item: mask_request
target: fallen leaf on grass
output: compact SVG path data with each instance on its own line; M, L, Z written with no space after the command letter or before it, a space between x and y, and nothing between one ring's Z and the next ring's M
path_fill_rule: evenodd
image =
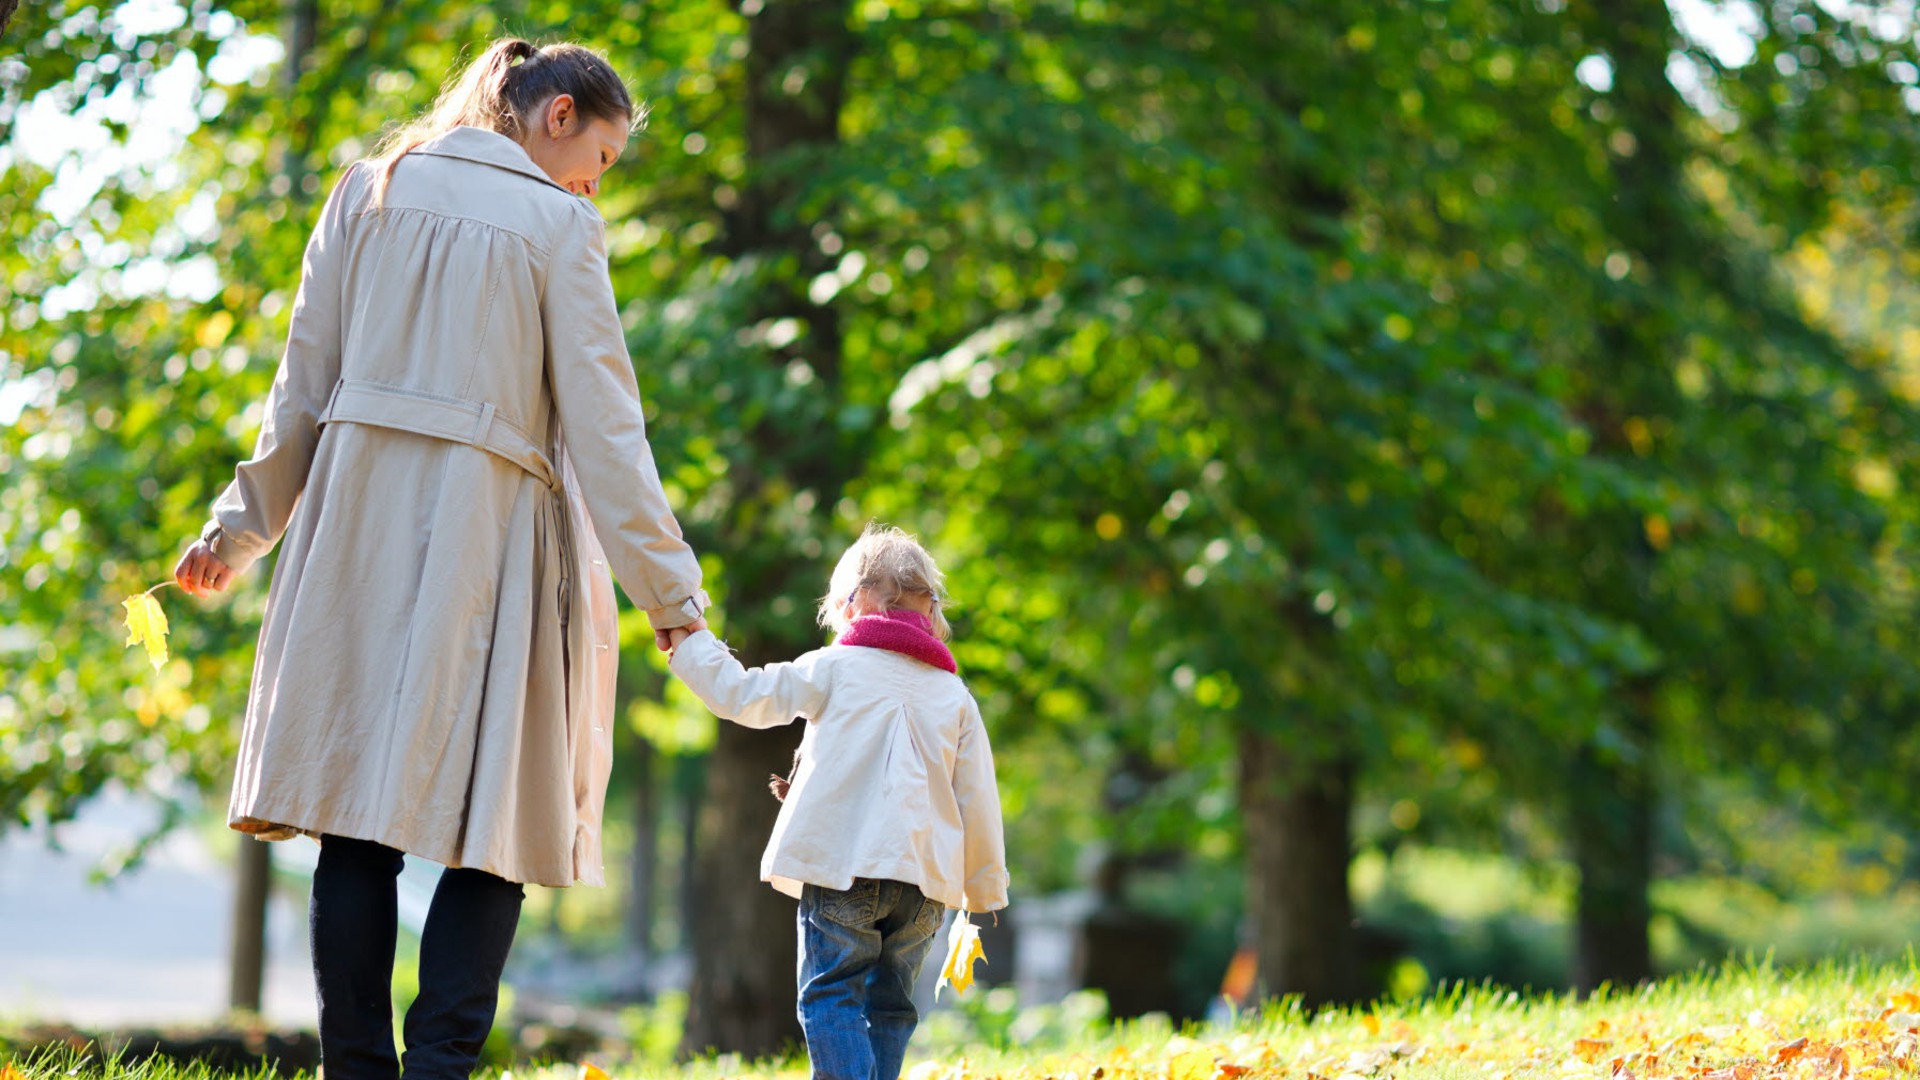
M1891 1050L1891 1057L1895 1062L1904 1066L1910 1064L1916 1055L1916 1051L1920 1049L1920 1038L1910 1032L1900 1036L1895 1042Z
M1356 1052L1349 1056L1343 1067L1344 1073L1350 1075L1354 1074L1369 1075L1376 1073L1389 1063L1395 1057L1391 1048L1376 1048L1369 1050Z
M1788 1062L1800 1056L1805 1052L1809 1042L1808 1037L1803 1036L1777 1048L1774 1054L1775 1061L1783 1063Z
M1175 1055L1168 1063L1168 1080L1212 1080L1215 1073L1215 1061L1211 1051L1195 1050Z
M610 1080L608 1074L598 1066L590 1062L582 1063L580 1080Z
M1587 1038L1582 1038L1574 1040L1572 1048L1573 1054L1587 1064L1594 1064L1600 1059L1611 1044L1611 1040Z

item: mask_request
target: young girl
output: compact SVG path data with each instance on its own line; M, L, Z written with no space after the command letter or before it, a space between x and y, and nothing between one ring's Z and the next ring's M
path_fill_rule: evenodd
M673 630L671 668L717 715L755 729L808 720L796 768L762 861L762 879L799 900L800 959L798 1009L815 1077L821 1080L896 1080L918 1016L910 996L947 906L994 912L1008 902L1002 823L990 747L979 711L943 641L951 633L942 612L942 574L915 538L895 528L870 526L836 565L818 620L838 634L834 644L787 663L747 670L705 629Z

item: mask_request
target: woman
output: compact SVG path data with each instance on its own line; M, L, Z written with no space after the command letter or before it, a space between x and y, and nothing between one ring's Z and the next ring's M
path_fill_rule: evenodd
M607 565L663 641L669 628L704 626L700 568L667 504L645 435L640 400L608 274L601 218L588 202L640 117L608 62L585 48L508 39L492 45L421 119L393 134L380 158L351 166L332 193L308 245L284 357L269 396L257 449L213 506L212 520L175 569L183 589L205 596L283 541L265 614L230 808L231 827L271 840L304 833L321 839L310 912L323 1064L329 1080L470 1075L489 1029L526 884L601 883L599 825L608 771L614 631ZM395 1059L389 1002L402 852L446 865L421 938L420 993L405 1019L405 1060Z

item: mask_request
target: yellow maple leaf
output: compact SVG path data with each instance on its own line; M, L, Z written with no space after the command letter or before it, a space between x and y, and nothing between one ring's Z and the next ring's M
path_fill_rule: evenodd
M1216 1069L1216 1062L1212 1052L1203 1049L1184 1052L1173 1057L1168 1064L1168 1080L1213 1080Z
M610 1080L609 1075L594 1063L584 1061L581 1068L580 1080Z
M970 923L967 912L962 910L955 918L949 933L949 950L935 988L936 1001L942 984L951 985L957 993L964 993L973 983L972 965L975 960L986 962L979 938L979 929Z
M144 645L149 659L155 671L159 671L168 659L167 636L169 629L167 620L151 589L126 598L122 603L126 610L127 646Z
M1572 1047L1573 1054L1581 1060L1589 1064L1597 1062L1611 1044L1611 1040L1584 1038L1574 1040Z

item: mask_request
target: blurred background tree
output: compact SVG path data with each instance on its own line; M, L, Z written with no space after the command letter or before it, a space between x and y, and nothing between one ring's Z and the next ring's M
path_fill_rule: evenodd
M811 610L840 547L876 516L923 533L951 571L961 662L994 727L1021 896L1095 883L1112 918L1158 902L1202 958L1185 977L1205 995L1237 938L1251 942L1267 992L1330 1002L1381 992L1395 954L1449 976L1629 983L1655 973L1663 884L1705 869L1792 890L1740 823L1768 813L1897 882L1914 870L1887 830L1912 823L1914 399L1916 27L1895 5L1437 2L1433 4L810 0L374 4L371 0L59 0L19 15L0 63L0 205L14 243L0 253L0 672L0 805L14 823L57 823L110 783L163 793L188 814L225 780L266 574L215 606L174 601L175 660L157 676L117 648L117 599L160 579L253 438L310 219L334 176L492 35L574 38L604 49L654 111L600 204L662 472L721 601L722 632L753 662L819 645ZM752 882L773 810L763 777L784 770L798 733L715 728L670 686L632 619L624 675L633 721L618 792L635 822L628 928L642 955L671 936L693 957L685 1048L768 1053L793 1042L790 906ZM1420 850L1482 852L1572 884L1563 966L1458 969L1395 876ZM1170 902L1154 874L1169 864L1244 880Z

